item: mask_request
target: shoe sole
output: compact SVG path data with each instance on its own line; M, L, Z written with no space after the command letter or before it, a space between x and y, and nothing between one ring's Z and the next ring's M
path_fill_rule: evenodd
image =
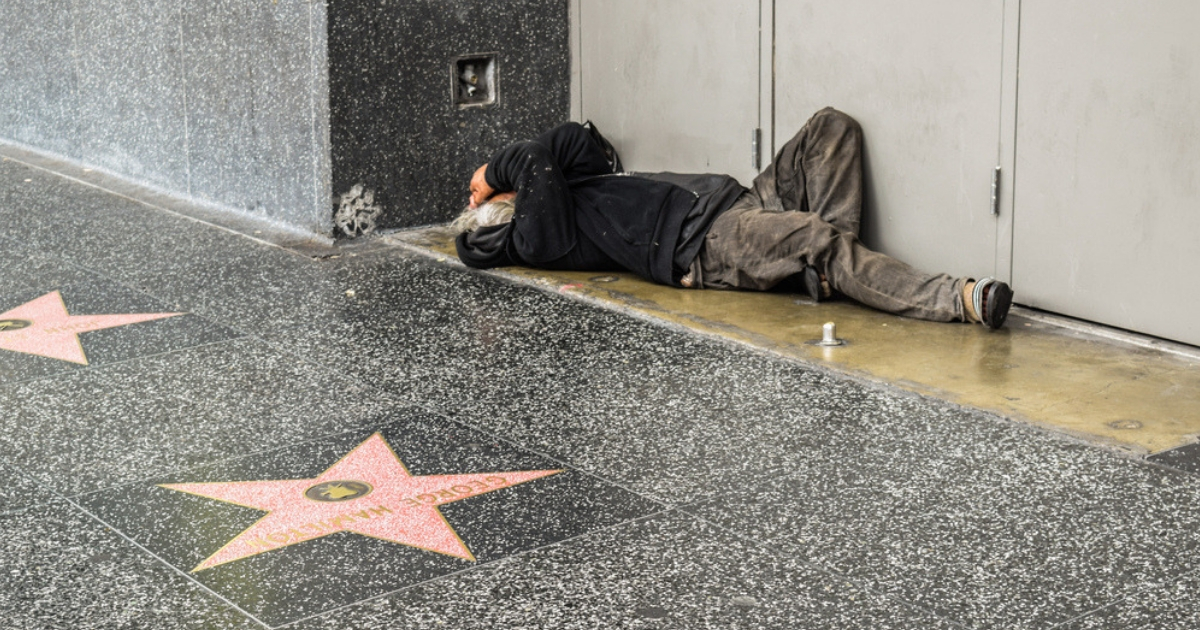
M1013 290L1006 284L998 282L988 288L986 299L988 303L983 321L987 327L994 330L1003 327L1012 304Z

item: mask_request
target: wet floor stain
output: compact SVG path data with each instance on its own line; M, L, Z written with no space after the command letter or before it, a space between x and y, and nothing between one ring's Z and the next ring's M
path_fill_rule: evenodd
M729 338L787 356L1051 428L1098 443L1141 453L1157 453L1194 442L1200 427L1200 360L1089 336L1013 314L1004 330L987 331L982 326L925 322L878 312L845 300L817 304L793 294L685 290L657 285L628 274L613 274L619 282L587 272L562 272L510 267L500 272L519 280L707 334ZM453 255L453 242L443 229L433 228L396 234L391 238L445 259ZM822 339L824 325L834 321L842 346L824 346L805 342Z

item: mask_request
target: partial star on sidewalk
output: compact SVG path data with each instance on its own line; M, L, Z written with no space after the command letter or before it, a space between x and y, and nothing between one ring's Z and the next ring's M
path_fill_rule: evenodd
M371 537L475 562L475 557L438 509L442 505L493 492L562 472L558 470L542 470L420 476L412 476L382 436L376 433L316 478L296 480L164 484L160 487L269 512L193 569L193 573L244 558L344 531Z
M102 315L69 315L59 291L54 291L0 314L0 349L29 354L85 365L88 361L79 340L78 335L87 332L177 316L184 313L124 314Z

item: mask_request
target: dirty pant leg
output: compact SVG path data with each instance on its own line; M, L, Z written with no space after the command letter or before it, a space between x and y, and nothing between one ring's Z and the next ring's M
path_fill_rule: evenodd
M853 299L877 309L910 317L935 321L964 321L961 291L966 279L956 279L944 274L926 274L896 259L868 249L852 234L845 233L811 213L767 211L755 206L734 207L718 216L707 235L699 259L703 288L767 290L811 264L824 274L833 288Z
M814 114L799 131L778 153L769 167L756 178L753 188L767 210L813 212L841 231L855 235L859 233L864 194L862 166L862 131L857 121L842 112L827 107Z
M918 319L943 322L966 321L962 300L962 288L968 279L952 277L946 274L926 274L901 261L868 248L853 234L840 233L830 239L827 257L823 264L817 263L818 269L823 269L830 284L836 290L857 301L880 310Z

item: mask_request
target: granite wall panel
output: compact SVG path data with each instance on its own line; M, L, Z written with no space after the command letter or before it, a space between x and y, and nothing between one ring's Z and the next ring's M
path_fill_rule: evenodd
M184 108L185 100L179 17L181 0L76 0L74 7L74 34L79 66L79 129L82 161L169 190L188 191L188 169L186 152L187 130Z
M194 0L4 0L0 38L0 137L114 173L135 182L303 231L328 235L332 234L324 0Z
M182 19L187 88L188 148L192 194L201 199L230 205L248 214L279 221L298 220L314 229L329 222L328 159L325 139L316 137L315 78L313 68L312 4L293 0L278 3L226 0L217 2L184 3Z
M79 159L77 74L72 44L73 21L71 8L73 0L4 0L3 17L0 21L0 136L70 158Z
M496 150L513 141L529 138L569 118L569 28L567 0L341 0L329 4L330 127L334 194L347 193L356 183L375 191L375 202L383 207L381 228L423 225L451 219L465 204L470 173ZM458 107L452 103L452 61L460 55L495 52L499 68L499 103L490 107Z

